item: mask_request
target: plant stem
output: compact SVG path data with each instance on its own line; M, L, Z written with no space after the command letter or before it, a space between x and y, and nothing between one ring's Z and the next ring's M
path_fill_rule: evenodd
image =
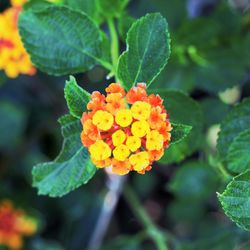
M146 230L148 235L154 242L157 247L158 250L168 250L168 248L166 244L164 235L157 227L153 222L149 216L141 205L138 199L133 191L130 187L126 186L124 190L124 195L128 203L135 215L140 221L144 226Z
M108 192L105 196L99 217L96 224L95 229L90 240L88 245L87 250L96 250L100 249L102 242L108 227L111 219L114 212L122 190L124 182L126 181L126 177L122 176L112 175L114 174L107 174L108 180L107 184L108 188Z
M110 33L111 41L111 54L113 67L115 71L115 75L116 75L118 59L119 57L119 40L115 26L114 19L108 19L108 25Z
M220 171L225 180L228 181L232 179L232 177L227 171L224 167L222 163L219 162L218 164L218 168Z

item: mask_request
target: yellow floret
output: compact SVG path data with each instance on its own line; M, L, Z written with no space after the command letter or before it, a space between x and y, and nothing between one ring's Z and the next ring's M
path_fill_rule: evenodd
M26 0L11 0L11 5L17 7L23 6L25 4Z
M118 146L120 145L125 141L126 137L125 133L121 130L117 130L113 135L112 133L112 141L114 146Z
M17 227L21 229L20 230L24 235L29 236L33 235L37 230L37 224L35 220L31 218L27 217L22 217L18 219L17 223Z
M89 147L89 151L91 155L91 159L92 158L97 161L100 161L105 160L111 156L111 150L108 144L101 140L97 140L96 142Z
M116 160L121 161L125 161L128 156L129 156L130 152L127 146L122 144L122 145L117 146L113 151L113 155Z
M127 109L120 109L122 110L118 110L118 111L115 118L116 123L122 127L126 127L130 125L133 119L132 117L132 113L131 110Z
M132 124L131 131L134 136L141 137L145 136L150 130L150 128L148 122L144 121L137 121Z
M149 156L147 152L141 152L130 156L129 161L133 167L135 171L141 171L149 165Z
M138 101L136 102L132 105L131 110L133 118L134 118L141 121L142 120L147 120L149 118L151 109L151 105L149 103L141 101Z
M94 114L93 119L93 124L97 126L98 129L105 131L109 130L112 126L114 122L114 120L113 115L106 111L99 110Z
M134 152L139 148L141 147L141 141L139 137L133 136L129 136L127 139L126 144L131 151Z
M149 150L160 150L163 146L164 139L163 138L162 134L160 134L157 130L153 130L149 132L146 137L147 141L146 139L146 148Z

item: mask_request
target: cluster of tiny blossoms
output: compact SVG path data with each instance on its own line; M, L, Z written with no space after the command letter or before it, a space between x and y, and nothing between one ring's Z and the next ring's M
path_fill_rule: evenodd
M5 246L9 249L13 250L17 250L22 249L23 244L23 240L22 237L25 236L30 236L34 234L37 230L37 226L35 221L25 216L25 214L20 210L14 209L12 204L9 200L5 200L1 202L0 203L0 245Z
M6 74L9 78L16 78L20 74L24 74L31 75L35 74L36 71L31 62L29 56L25 50L22 43L19 35L17 26L18 18L20 12L22 8L22 6L27 0L11 0L12 7L8 8L4 12L0 13L0 70L4 70Z
M106 89L107 95L105 96L97 91L93 92L90 101L87 106L88 112L83 113L81 121L83 126L83 130L81 134L81 139L84 146L88 147L92 161L99 168L112 166L112 172L119 175L124 175L133 170L143 174L151 169L153 161L159 160L162 156L166 147L168 147L170 140L171 125L169 121L167 112L163 105L163 101L159 95L147 95L146 90L146 85L142 83L137 84L137 86L133 87L126 93L124 89L118 84L112 83Z

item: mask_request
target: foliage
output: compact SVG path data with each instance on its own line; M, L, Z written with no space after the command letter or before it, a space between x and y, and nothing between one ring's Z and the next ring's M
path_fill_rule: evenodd
M25 48L37 70L37 74L31 77L21 76L11 81L4 72L0 72L0 113L1 117L0 152L0 200L7 198L12 200L26 212L42 222L37 235L24 241L24 249L79 250L88 248L98 232L106 235L99 249L157 249L162 250L177 249L181 250L208 249L248 249L249 236L250 144L250 97L249 79L250 53L249 12L240 13L230 8L227 1L216 1L210 10L202 0L198 9L190 1L150 0L82 0L30 0L24 5L18 21L18 29ZM111 82L120 82L127 91L141 82L146 83L148 93L162 96L172 127L170 144L160 161L155 163L151 172L144 175L130 173L126 179L111 175L108 169L98 171L80 137L82 130L81 120L83 112L90 111L87 107L93 91L103 91ZM8 0L2 0L0 10L4 11L9 5ZM116 191L121 193L117 208L112 207L116 202ZM0 64L4 62L1 47L3 43L0 37ZM110 228L105 227L105 218L110 224ZM232 96L237 88L237 98ZM99 243L95 241L96 248Z

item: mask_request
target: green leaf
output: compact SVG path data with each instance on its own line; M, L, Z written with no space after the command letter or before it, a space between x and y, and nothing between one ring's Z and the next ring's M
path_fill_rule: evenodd
M57 158L53 162L43 163L39 164L34 167L32 172L33 178L33 186L37 188L40 195L48 195L52 197L60 197L88 182L92 178L96 171L95 167L90 160L89 155L87 148L83 147L80 139L80 135L82 128L79 120L70 115L67 115L62 117L59 121L62 127L62 134L64 138L63 146L61 151Z
M221 123L221 131L219 132L219 136L217 142L217 148L219 152L221 157L224 159L226 158L228 151L229 148L234 139L239 135L239 133L247 129L249 129L250 119L250 98L246 98L239 104L235 106L232 110Z
M86 109L86 106L90 99L90 94L79 86L76 81L76 79L72 76L71 75L69 81L66 81L66 85L64 90L65 98L67 102L68 107L71 115L77 118L81 118L81 117L83 113Z
M178 167L173 177L168 185L169 190L175 194L177 198L186 200L190 201L191 200L207 200L215 191L217 187L218 179L213 170L207 163L196 161L190 161Z
M190 132L192 130L192 126L187 125L179 124L172 123L173 130L171 132L171 145L179 142L185 138Z
M204 56L203 56L207 63L203 65L199 65L195 71L195 78L196 86L202 89L211 93L216 93L216 94L220 91L226 90L227 88L231 88L236 85L243 83L244 77L246 73L246 65L244 62L245 59L243 59L244 53L242 53L241 48L233 48L231 47L226 49L222 47L217 47L219 48L215 48L205 51L208 53ZM239 63L234 63L237 61Z
M233 179L228 185L223 193L218 195L219 200L227 216L229 216L231 220L235 222L238 226L245 230L250 230L250 170L247 170L247 171L241 174L234 178Z
M217 98L213 98L209 97L201 100L201 106L203 110L204 118L205 122L204 123L206 127L207 128L208 128L213 125L216 124L220 123L223 118L224 120L224 118L230 110L231 106L228 105L224 103Z
M25 128L27 115L24 109L18 105L5 101L1 101L0 104L0 117L2 117L0 124L0 147L2 150L7 149L12 149L21 141L22 137L22 133L23 133ZM10 130L11 128L11 132L10 134Z
M99 9L100 14L106 18L110 18L119 17L125 7L126 7L130 0L97 0L97 2L96 3Z
M60 6L53 6L36 12L30 11L23 11L19 17L19 29L22 40L26 49L31 56L32 62L41 70L49 74L58 75L62 75L87 71L98 64L104 65L104 67L110 67L109 63L100 59L102 54L101 49L102 38L100 31L93 21L90 19L83 13Z
M120 56L118 64L118 75L119 79L123 82L124 86L128 89L134 85L139 82L145 82L149 86L152 82L163 69L165 66L170 55L170 41L166 19L162 17L158 12L154 14L148 14L137 21L133 24L128 33L126 41L127 45L127 50Z
M31 0L29 1L25 4L23 9L26 10L38 11L52 6L54 5L50 2L45 0Z
M177 26L178 28L183 22L183 20L188 21L187 12L186 2L182 0L174 0L176 1L168 0L137 0L137 2L139 14L143 15L143 14L154 11L161 12L162 15L168 18L168 23L172 30L175 30Z
M174 61L174 50L170 59L167 65L154 81L152 85L150 87L155 85L159 88L164 89L173 89L182 91L186 93L187 93L191 92L194 88L193 68L189 66L184 67Z
M98 10L97 9L98 0L67 0L63 2L65 5L71 7L72 9L79 10L87 14L88 18L89 17L98 24L102 23L102 19Z
M249 169L250 167L250 129L249 129L240 133L234 140L231 144L228 151L227 158L228 165L228 169L235 173L240 173L245 171Z
M192 129L188 135L180 142L173 145L166 149L164 154L159 163L167 164L182 161L185 157L190 155L194 152L200 147L202 135L203 119L201 108L199 104L191 98L185 94L179 91L171 90L151 90L150 88L149 93L158 93L164 100L164 105L168 112L171 123L184 124L192 127Z
M179 250L228 250L232 250L237 249L237 245L239 236L239 234L236 229L231 229L221 228L218 230L216 230L218 227L213 230L213 234L206 237L207 238L200 239L196 241L193 240L189 243L182 243L181 246Z
M135 21L136 19L130 16L126 13L124 13L119 17L118 22L118 30L121 37L123 41L126 41L127 34L132 25Z

